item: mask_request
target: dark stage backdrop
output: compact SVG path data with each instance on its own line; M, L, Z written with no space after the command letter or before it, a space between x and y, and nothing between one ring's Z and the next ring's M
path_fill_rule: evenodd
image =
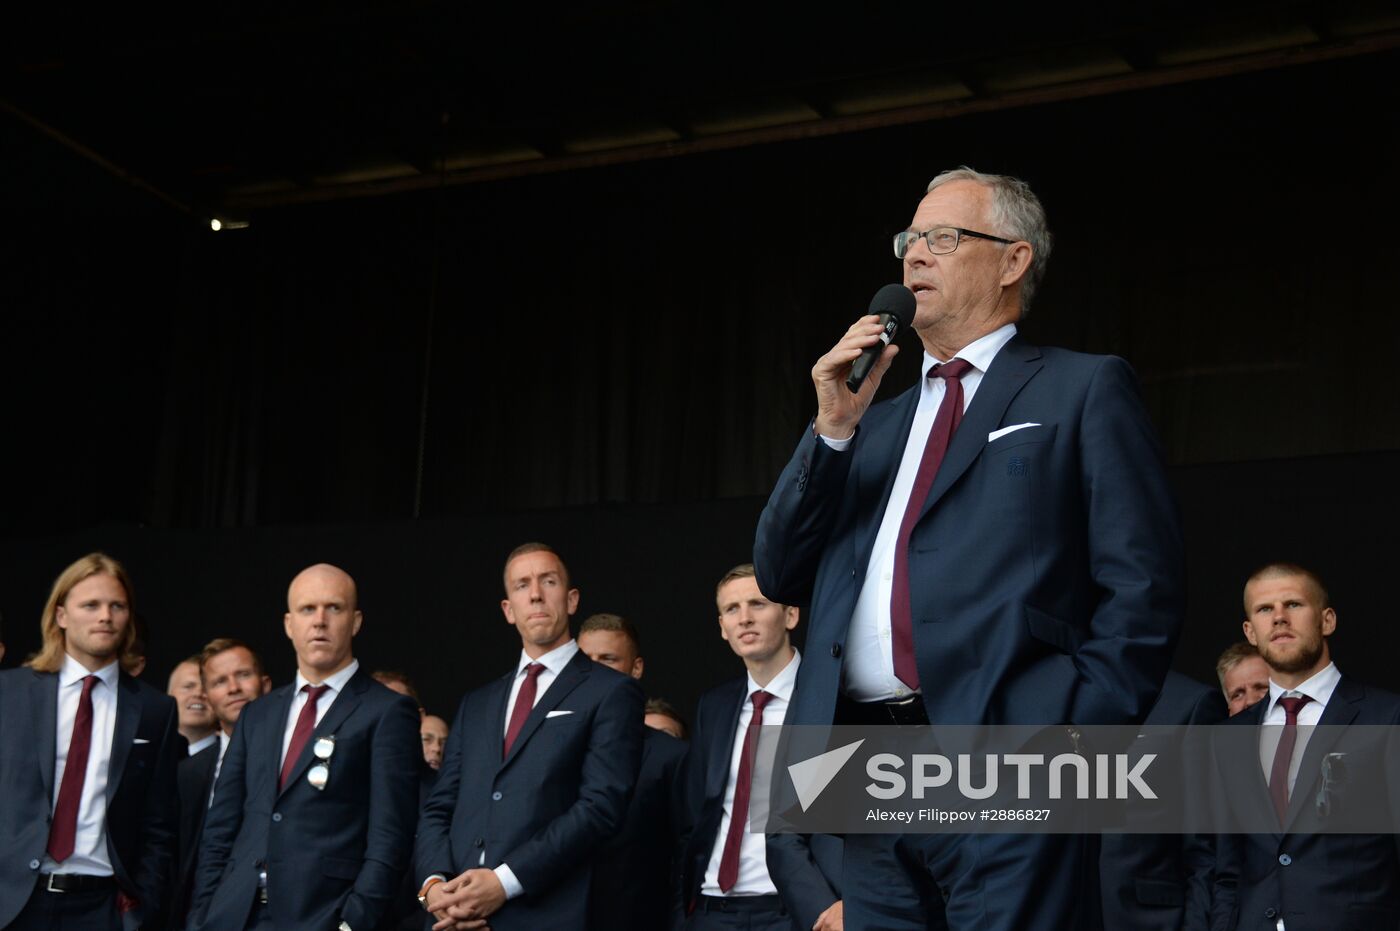
M180 529L473 516L483 511L616 504L677 504L766 494L811 406L810 365L899 271L888 240L907 223L930 175L960 163L1024 175L1043 196L1058 238L1044 290L1023 330L1034 341L1125 356L1137 369L1172 463L1191 464L1400 449L1400 401L1392 371L1400 334L1393 259L1400 190L1389 178L1400 157L1400 54L1386 54L828 138L384 198L284 209L254 215L250 229L217 234L170 216L38 141L2 138L0 184L11 230L0 291L7 318L0 359L4 529L21 535L119 520ZM917 344L906 341L890 387L906 385L917 373Z
M650 695L670 698L689 714L700 691L742 671L718 633L712 584L729 566L749 558L760 497L699 504L609 506L481 515L470 519L231 530L172 530L113 525L55 537L0 542L0 608L9 627L7 665L15 664L37 645L38 618L53 575L80 554L99 547L124 560L133 574L137 607L151 626L149 681L162 687L172 666L214 636L237 635L261 650L277 683L289 681L295 665L281 626L286 586L295 572L314 561L328 560L347 568L360 582L366 622L355 649L368 668L400 667L417 679L429 710L451 718L461 693L513 668L520 642L500 612L502 559L513 545L531 538L549 541L566 557L582 594L580 617L603 610L627 615L640 627L647 664L643 684ZM1240 637L1242 579L1257 565L1280 557L1315 567L1329 580L1340 621L1331 646L1344 674L1400 691L1393 658L1400 650L1400 635L1389 598L1400 504L1390 490L1400 466L1400 452L1181 467L1172 472L1187 526L1190 587L1188 618L1175 665L1183 673L1212 682L1215 655Z

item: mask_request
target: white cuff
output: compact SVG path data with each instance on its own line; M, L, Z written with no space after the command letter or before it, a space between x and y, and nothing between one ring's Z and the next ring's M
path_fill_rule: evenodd
M500 881L505 891L507 900L513 899L523 894L524 890L513 872L507 864L503 863L493 870Z
M819 439L834 451L840 452L846 450L854 438L854 434L850 437L839 440L828 437L822 434L818 434Z

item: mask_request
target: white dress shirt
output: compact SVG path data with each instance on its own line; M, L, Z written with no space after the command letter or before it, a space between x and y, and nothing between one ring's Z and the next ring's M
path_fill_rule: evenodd
M106 795L116 718L117 694L120 672L115 660L96 672L91 672L66 653L59 675L56 723L56 749L52 806L56 809L82 691L82 679L93 674L100 680L92 687L90 695L93 714L90 748L77 818L74 853L60 865L45 853L40 873L70 873L111 877L113 870L108 851L106 825L107 804Z
M536 676L535 707L548 688L579 651L576 641L571 639L566 643L543 655L537 659L533 659L522 649L521 655L508 699L505 719L502 730L503 739L508 730L520 689L526 678L525 669L531 664L540 663L545 669ZM504 888L508 900L517 897L525 891L508 864L503 863L493 869ZM485 855L484 849L478 863L484 863Z
M1268 704L1260 734L1260 758L1266 785L1271 775L1274 757L1283 732L1282 726L1286 723L1286 712L1279 699L1288 696L1306 696L1313 699L1299 709L1297 717L1298 732L1288 771L1289 794L1291 798L1298 772L1313 726L1318 723L1341 677L1333 662L1294 689L1286 689L1270 679ZM1284 921L1281 916L1276 923L1276 931L1286 931Z
M218 747L218 753L211 783L208 804L212 806L214 794L223 760L231 740L231 736L221 729L216 735L219 742Z
M845 694L856 701L869 702L908 696L909 689L894 675L890 608L898 536L929 435L946 390L945 378L927 378L930 369L941 362L925 351L917 409L867 567L867 571L849 627L844 653L843 677ZM965 412L970 406L983 376L998 353L1016 333L1015 324L1008 324L966 345L957 355L972 366L961 379ZM821 437L833 450L845 450L851 440L837 441Z
M214 743L218 739L219 734L218 731L188 745L188 755L193 756Z
M740 763L747 730L753 716L752 694L760 689L772 695L763 712L762 725L782 725L792 695L801 657L795 649L793 659L765 686L759 686L751 676L747 676L746 691L735 731L721 817L716 838L702 884L701 893L710 896L747 896L776 894L777 890L768 871L766 861L766 834L749 832L747 824L741 838L737 881L727 893L720 890L718 876L725 842L729 832Z
M285 758L301 711L308 701L308 694L302 688L308 685L324 685L328 687L327 691L321 694L317 702L315 722L317 726L345 686L359 668L358 660L352 660L349 665L318 683L311 683L298 671L295 678L295 689L288 713L279 761L279 769L285 765Z

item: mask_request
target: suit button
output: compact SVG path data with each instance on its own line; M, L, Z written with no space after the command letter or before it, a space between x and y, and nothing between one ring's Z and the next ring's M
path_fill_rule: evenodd
M29 868L32 870L38 870L41 865L41 861L37 859L32 859L29 863Z
M1278 917L1278 912L1275 908L1271 907L1266 909L1264 914L1267 919L1274 919Z
M840 643L833 643L830 651L832 658L839 658L842 653L842 648Z
M501 792L497 791L492 793L492 801L500 801L503 797Z
M283 815L279 812L277 813L273 813L272 817L272 821L279 824L282 820Z
M1278 862L1283 866L1289 866L1293 862L1291 856L1287 854L1283 854L1278 857Z

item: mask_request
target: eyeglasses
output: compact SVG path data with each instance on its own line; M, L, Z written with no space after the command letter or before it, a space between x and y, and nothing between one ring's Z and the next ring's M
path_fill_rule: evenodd
M893 241L894 251L897 258L902 260L918 239L924 238L931 253L936 255L949 254L957 250L961 237L970 237L984 239L1003 244L1014 244L1018 240L1010 240L966 229L954 227L940 227L921 232L909 230L896 234Z

